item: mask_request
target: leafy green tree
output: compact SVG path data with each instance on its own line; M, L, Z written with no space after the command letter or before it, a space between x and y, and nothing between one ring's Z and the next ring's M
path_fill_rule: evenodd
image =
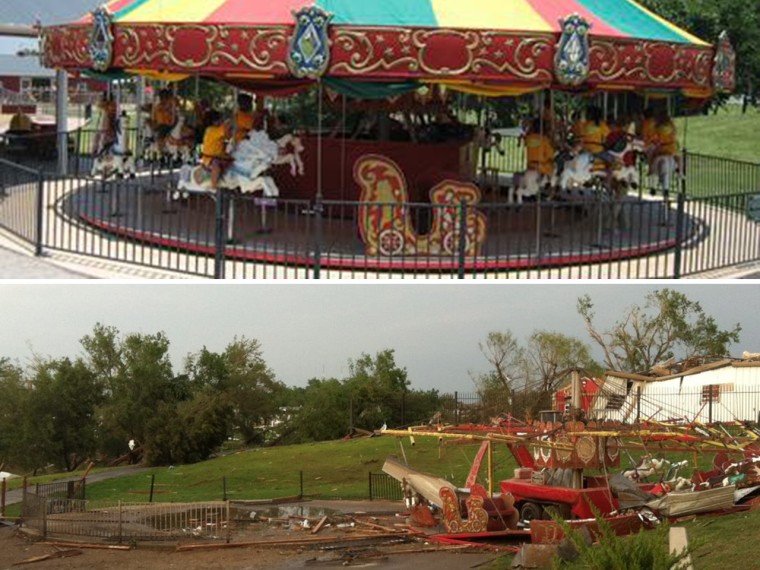
M714 318L706 314L698 302L690 300L683 294L670 289L664 289L648 294L643 306L633 305L628 312L607 331L601 331L594 324L594 305L589 295L585 295L578 299L577 310L584 321L589 335L603 350L605 363L608 368L630 372L645 372L657 364L672 358L683 360L694 357L723 356L729 354L730 344L739 342L741 327L738 323L731 329L721 329Z
M25 455L25 448L23 440L23 411L25 407L27 394L22 370L17 366L12 364L8 359L2 358L0 362L0 465L13 466L21 466Z
M402 403L410 384L406 370L396 365L394 351L389 349L376 354L374 358L366 354L354 361L349 362L349 377L344 381L350 393L353 415L353 426L369 430L379 429L384 423L390 426L398 426L402 424Z
M601 369L591 356L589 347L578 339L553 331L540 330L534 332L529 339L525 350L526 364L526 386L534 392L534 397L526 402L526 412L533 418L539 410L551 409L554 394L567 379L571 371L578 369L582 369L592 374Z
M293 416L289 419L285 441L290 442L310 442L334 440L341 438L348 434L351 426L351 412L350 391L344 383L337 379L311 379L305 388L298 392L298 400L291 400L290 404L294 409Z

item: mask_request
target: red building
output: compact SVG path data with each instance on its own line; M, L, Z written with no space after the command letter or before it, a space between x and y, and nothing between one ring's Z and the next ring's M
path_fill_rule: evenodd
M581 408L588 416L593 404L594 400L604 381L601 379L594 379L585 377L581 379L582 392L581 397ZM554 408L556 411L565 412L570 409L572 398L572 384L568 385L554 393Z

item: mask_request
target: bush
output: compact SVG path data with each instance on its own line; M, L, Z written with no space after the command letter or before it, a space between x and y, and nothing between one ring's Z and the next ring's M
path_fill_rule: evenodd
M565 521L558 521L567 536L578 551L578 558L570 562L559 559L555 559L554 570L684 570L687 566L686 559L691 549L678 555L671 554L669 547L669 525L665 523L660 524L653 530L640 530L637 534L626 537L617 536L609 523L597 514L600 533L595 544L589 545L580 532L571 528Z

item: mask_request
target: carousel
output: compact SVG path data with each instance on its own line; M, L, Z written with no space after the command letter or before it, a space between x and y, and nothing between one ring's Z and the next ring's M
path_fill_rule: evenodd
M182 198L173 212L190 202L196 228L209 227L196 219L214 214L214 197L225 191L256 197L260 209L241 209L228 217L227 239L235 242L232 255L271 262L288 256L286 251L271 252L278 226L273 220L287 212L330 217L329 228L347 240L321 263L347 266L373 259L378 266L398 270L415 257L444 263L462 253L473 266L506 269L531 263L521 251L515 260L498 252L504 233L535 233L543 265L553 254L543 235L559 240L575 226L588 226L589 208L576 206L587 199L600 204L596 238L619 224L656 226L645 244L620 240L615 255L633 256L673 246L674 233L667 223L668 201L646 201L647 216L618 221L621 200L644 201L629 190L643 186L638 169L627 158L644 153L645 142L633 125L633 114L654 101L708 101L717 93L733 90L735 55L725 34L712 46L630 0L603 2L595 0L516 0L499 4L484 0L466 3L435 0L276 0L268 3L233 0L113 0L75 22L44 28L41 36L44 65L76 74L146 78L168 86L187 79L221 83L273 108L299 94L313 92L317 123L310 128L295 124L254 127L229 148L229 165L215 182L184 126L185 116L176 117L161 146L149 134L130 149L125 137L116 137L92 172L99 177L111 173L140 177L149 162L167 152L183 165L170 179L172 198ZM530 102L532 125L525 132L553 138L565 158L529 158L519 171L507 172L486 163L484 156L498 141L492 125L477 112L471 122L452 112L452 103L464 97L513 98ZM577 100L583 109L598 108L604 120L627 116L625 141L609 161L565 140L571 137L570 102ZM155 215L125 215L117 220L88 200L70 198L69 206L83 222L120 235L191 250L204 236L170 236L149 226ZM663 160L649 170L661 191L678 190L678 162ZM570 208L548 210L536 207L554 200L575 201ZM282 208L289 201L306 203L304 207ZM427 210L424 216L411 215L417 205ZM150 200L140 200L140 208L150 207ZM576 122L590 119L583 110ZM159 197L154 207L167 209ZM561 114L565 127L554 125Z

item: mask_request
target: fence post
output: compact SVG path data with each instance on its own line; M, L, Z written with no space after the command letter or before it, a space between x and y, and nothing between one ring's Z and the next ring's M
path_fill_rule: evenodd
M372 501L373 499L373 486L372 473L368 471L368 480L369 500Z
M231 511L230 506L230 502L228 499L226 502L226 531L227 529L226 538L226 543L230 544L231 538L231 521L230 517Z
M465 264L466 256L467 234L467 204L463 199L460 203L459 230L458 253L458 279L465 279Z
M458 393L456 390L454 393L455 408L454 406L454 419L455 425L458 425Z
M226 501L227 501L227 493L226 476L223 476L223 500Z
M299 478L300 488L299 499L303 499L304 495L303 470L299 470Z
M151 481L149 498L149 502L153 503L154 488L155 478L155 474L151 474Z
M27 484L28 482L26 474L23 479L22 496L22 517L24 516L27 506Z
M39 170L37 176L37 199L36 208L35 231L35 255L40 257L43 253L43 224L44 202L44 174L42 170Z
M641 397L642 391L641 386L637 387L636 416L636 424L640 423L641 409Z
M314 260L313 279L318 280L321 278L321 251L323 239L323 212L324 206L322 202L322 197L320 192L315 199L314 212L316 219L314 251Z
M219 188L216 192L215 230L215 251L214 274L214 279L224 279L224 260L225 238L225 228L224 224L225 218L225 192Z
M42 535L43 539L47 538L47 519L48 501L46 498L42 500L43 513L42 511Z
M675 248L674 257L673 278L680 279L682 275L681 265L682 266L683 245L682 245L684 225L685 203L686 196L683 190L678 193L677 200L676 236L675 237L676 241Z
M708 385L708 423L713 423L713 385Z
M4 517L6 510L6 491L7 487L6 478L3 478L0 487L0 517Z
M123 536L123 521L122 502L120 499L118 502L118 540L119 544L122 544Z

